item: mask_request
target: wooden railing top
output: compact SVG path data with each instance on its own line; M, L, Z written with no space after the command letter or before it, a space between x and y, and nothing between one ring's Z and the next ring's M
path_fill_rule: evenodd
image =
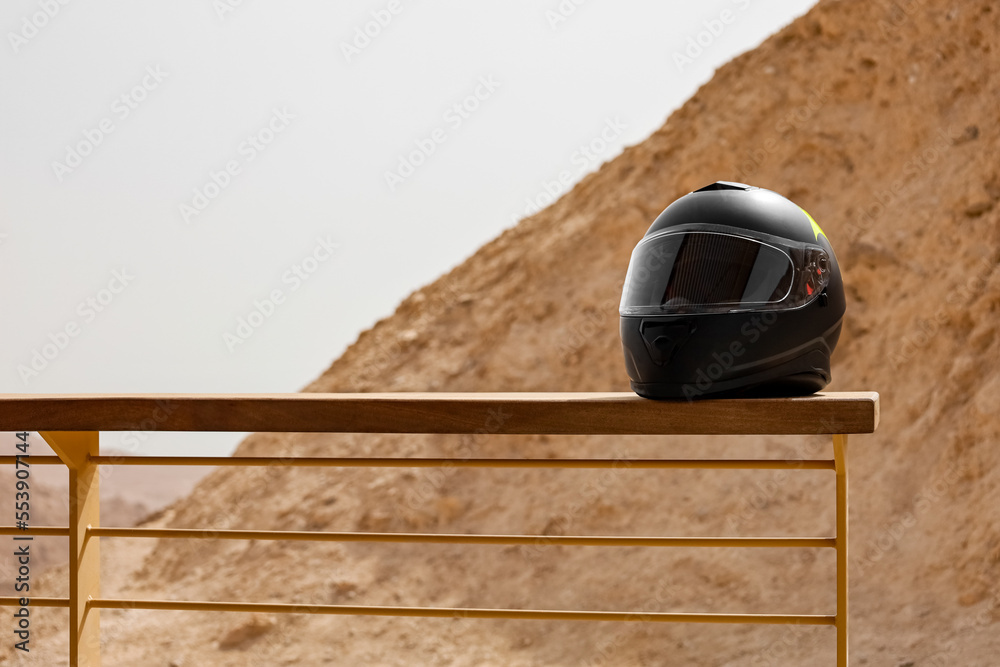
M790 398L726 399L695 401L650 401L629 393L389 393L197 394L64 394L24 395L0 394L0 431L209 431L383 433L600 434L850 434L874 432L879 422L879 395L874 392L837 392Z

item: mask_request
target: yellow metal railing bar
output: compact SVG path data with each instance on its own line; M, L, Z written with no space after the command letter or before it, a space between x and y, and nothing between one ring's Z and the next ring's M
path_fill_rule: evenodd
M14 526L0 526L0 535L8 536L13 535L59 537L69 537L69 527L40 526L33 526L26 529L22 529Z
M101 537L140 538L318 541L323 542L403 543L467 544L496 545L538 545L637 547L728 547L783 548L836 548L836 538L750 537L664 537L640 536L574 536L401 533L239 530L187 529L166 528L160 529L99 527L88 530L89 535Z
M828 615L734 614L711 614L619 611L534 610L418 607L322 605L269 603L208 602L129 599L96 599L90 602L94 608L109 609L250 612L410 617L553 620L689 623L754 624L784 625L789 624L835 626L835 617Z
M70 598L37 597L33 596L29 598L31 607L68 608L70 605ZM20 598L16 597L0 597L0 606L20 606Z
M630 469L770 469L835 470L834 460L724 459L631 459L627 458L609 459L512 459L494 458L478 459L456 458L410 458L310 457L292 458L270 457L143 457L94 456L90 459L98 465L249 466L332 467L376 467L399 468L407 467L536 468L596 469L605 468Z
M30 465L65 465L64 461L57 456L41 456L31 455L29 459ZM0 465L14 465L16 462L16 456L0 456Z

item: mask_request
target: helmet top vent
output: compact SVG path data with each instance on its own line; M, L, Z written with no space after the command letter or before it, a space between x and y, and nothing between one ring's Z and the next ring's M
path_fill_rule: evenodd
M695 192L701 192L727 190L742 190L744 191L752 189L752 186L736 182L718 181L709 185L694 191Z

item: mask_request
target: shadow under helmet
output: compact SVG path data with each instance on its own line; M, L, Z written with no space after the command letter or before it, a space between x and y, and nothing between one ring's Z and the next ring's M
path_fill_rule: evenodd
M620 331L631 388L642 397L662 399L736 395L749 396L803 395L821 390L831 379L830 358L839 337L846 305L842 279L833 248L820 227L806 211L775 192L747 185L720 181L677 199L658 216L632 254L620 304Z

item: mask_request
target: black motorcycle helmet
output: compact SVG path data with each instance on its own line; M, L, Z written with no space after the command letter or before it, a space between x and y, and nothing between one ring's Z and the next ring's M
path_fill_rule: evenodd
M837 259L827 237L807 212L775 192L742 184L719 181L676 200L659 215L633 251L620 304L620 331L631 388L642 397L660 399L747 396L804 395L820 390L830 382L830 356L839 338L846 302Z

